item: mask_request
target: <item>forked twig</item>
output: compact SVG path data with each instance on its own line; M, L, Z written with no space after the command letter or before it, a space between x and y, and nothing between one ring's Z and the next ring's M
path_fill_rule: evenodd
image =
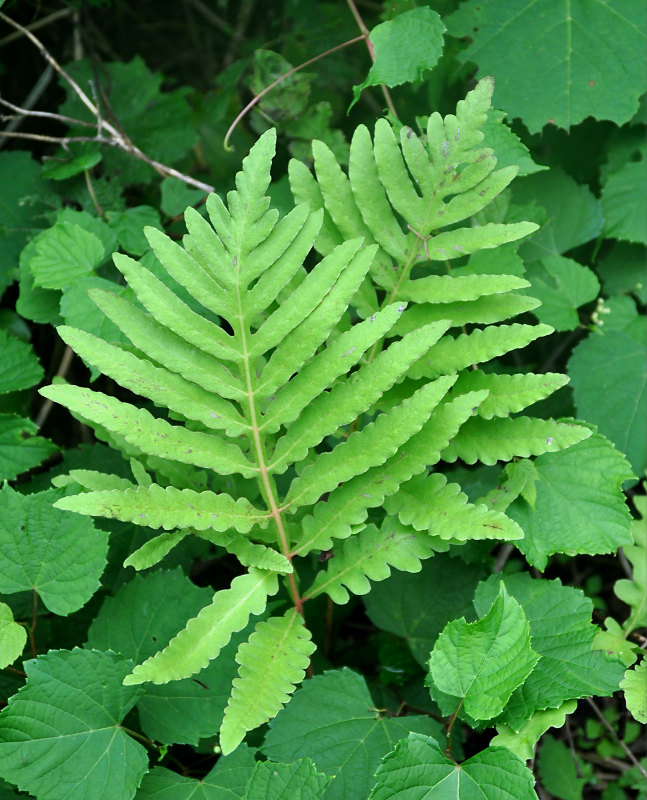
M95 119L94 124L49 112L40 112L21 108L4 100L0 101L6 107L28 117L43 117L73 125L95 129L98 133L94 136L66 136L60 137L11 131L2 131L0 135L10 137L55 143L66 149L73 142L92 142L117 148L146 163L161 175L173 177L206 193L214 192L213 186L187 175L148 156L135 145L114 125L103 118L98 103L93 102L80 86L58 62L41 41L31 31L0 12L0 20L4 21L30 40L48 63L64 80Z

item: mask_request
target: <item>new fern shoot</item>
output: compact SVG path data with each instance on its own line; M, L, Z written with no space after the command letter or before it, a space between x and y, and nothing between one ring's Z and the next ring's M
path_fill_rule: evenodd
M314 142L314 174L300 161L290 163L289 178L296 205L281 218L267 196L276 132L265 132L247 156L226 203L213 193L206 203L206 217L189 207L185 216L187 233L180 245L152 227L145 232L156 259L183 292L176 292L135 259L117 254L113 260L134 294L132 301L108 291L91 290L92 299L131 344L112 343L72 327L59 327L61 338L90 365L147 401L140 406L72 384L46 387L41 394L65 406L131 460L133 479L78 469L61 481L69 493L55 504L62 509L129 522L152 529L154 535L125 561L137 570L159 563L185 536L197 536L239 559L242 571L162 649L127 674L124 684L165 683L195 675L254 617L262 618L235 655L239 666L219 734L222 753L232 752L250 731L276 716L305 675L315 646L308 625L308 601L324 593L340 604L389 576L392 568L413 573L438 551L479 539L521 543L525 533L504 511L516 494L474 503L443 473L443 462L496 464L558 451L591 436L588 427L536 418L519 413L566 383L561 374L499 374L487 363L552 332L549 326L510 321L538 304L523 292L529 282L513 274L482 274L465 257L524 238L538 227L531 222L475 224L516 175L514 166L496 170L496 154L481 145L494 82L485 78L458 105L455 115L431 114L423 136L380 119L373 133L361 126L353 136L347 175L324 143ZM478 719L490 719L532 670L538 656L527 646L519 681L486 707L465 703L465 710ZM479 624L486 628L506 609L527 634L527 624L516 600L503 587L492 596L492 609ZM436 655L430 673L437 686L450 695L456 684L449 665ZM456 620L457 636L470 634Z

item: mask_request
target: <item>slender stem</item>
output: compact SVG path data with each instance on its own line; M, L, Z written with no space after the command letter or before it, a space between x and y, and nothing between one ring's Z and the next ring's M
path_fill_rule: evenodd
M38 656L34 633L37 624L38 596L35 588L32 592L33 596L32 606L32 620L28 630L31 650L34 658Z
M95 124L80 120L53 112L47 112L35 110L18 106L0 97L0 104L24 116L28 116L40 118L44 118L76 126L80 126L95 129Z
M620 739L613 727L602 713L594 701L590 698L585 698L601 722L609 732L618 745L619 744L631 762L640 772L647 779L647 771L638 760L630 749L623 740Z
M347 3L352 13L365 41L369 54L373 63L376 61L375 52L373 44L370 38L370 32L364 22L358 10L354 0L347 0ZM381 89L385 99L387 106L392 114L397 118L398 116L390 93L387 87L381 83Z
M26 26L25 30L33 31L46 26L54 22L63 17L69 16L73 12L73 8L65 8L52 13L45 17ZM1 47L19 38L23 35L22 31L17 31L0 39L0 47Z
M452 758L451 753L451 733L459 713L463 705L464 698L462 698L456 710L451 717L447 728L446 737L446 748L445 752L448 757Z
M223 147L229 151L229 140L233 132L239 123L246 115L263 97L284 80L300 70L332 53L362 40L364 36L358 36L327 50L295 67L282 75L266 87L250 101L236 117L226 132L223 142Z
M91 199L96 210L100 217L107 219L105 211L100 204L96 196L90 173L88 169L84 169L84 174L86 186Z
M65 377L69 369L74 357L74 351L68 346L66 346L58 369L56 373L56 377ZM40 409L35 419L35 423L38 430L42 429L53 406L53 401L46 399Z

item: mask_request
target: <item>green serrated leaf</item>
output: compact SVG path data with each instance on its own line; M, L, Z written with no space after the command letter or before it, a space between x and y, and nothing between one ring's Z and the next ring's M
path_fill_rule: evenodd
M51 504L62 494L55 490L28 495L19 494L6 484L0 490L0 546L4 556L0 566L0 592L12 593L28 590L36 591L47 608L55 614L66 615L82 607L99 587L99 580L105 567L108 546L106 533L95 529L92 521L54 508Z
M136 662L153 656L160 647L166 644L184 627L187 618L192 618L209 604L212 594L207 588L198 588L178 569L171 571L156 571L143 576L139 575L119 588L114 597L107 597L88 631L88 647L105 651L112 650ZM169 682L163 685L146 684L137 704L140 722L146 734L154 740L164 744L175 743L197 745L199 740L214 735L218 730L236 671L234 655L240 642L245 640L248 630L233 635L229 644L224 647L219 656L193 678Z
M430 537L410 529L399 530L397 524L387 519L380 530L372 524L333 549L333 558L329 561L326 571L319 572L313 584L305 594L307 600L326 592L336 603L343 604L349 601L349 591L361 595L368 593L371 587L368 579L379 581L388 578L391 573L391 567L408 572L419 572L421 565L421 561L433 555L433 543Z
M348 797L366 797L374 783L374 775L381 759L411 730L440 738L443 734L441 726L427 717L419 716L390 717L382 715L375 707L363 677L348 669L339 670L326 672L309 680L297 691L289 704L271 723L261 751L272 761L292 762L300 758L312 758L319 771L333 778L325 791L325 800L343 800Z
M582 425L522 416L487 419L476 416L472 419L468 420L442 455L446 461L454 462L458 457L470 465L478 461L485 464L495 464L498 460L509 461L516 457L527 458L533 455L537 456L562 450L585 440L591 436L591 430Z
M536 459L536 499L534 511L525 503L516 501L507 512L525 531L526 537L517 545L530 563L540 569L545 567L548 556L554 553L587 553L592 554L614 552L618 547L631 544L630 517L621 488L624 481L633 476L626 459L606 439L594 433L591 437L557 453L545 453Z
M463 619L449 623L441 633L434 646L429 663L430 674L426 682L433 692L434 688L461 700L466 712L474 719L492 719L502 711L514 690L524 682L539 660L539 655L531 648L529 626L522 607L507 592L502 586L499 595L488 612L478 621L469 624Z
M27 640L27 631L26 627L15 622L11 608L4 603L0 602L0 668L4 668L12 664L22 653Z
M544 733L551 728L561 728L564 724L567 716L573 713L577 706L577 700L568 700L558 708L535 712L524 724L518 732L506 725L497 725L497 735L491 740L490 746L506 748L526 762L532 758L536 744Z
M504 514L481 505L474 505L470 503L458 484L448 483L446 477L439 472L429 475L419 475L402 484L398 492L387 499L384 506L388 514L397 514L401 522L406 525L411 525L418 531L424 530L437 537L459 541L482 539L492 539L511 540L523 538L523 531Z
M538 132L548 123L568 129L590 116L600 119L611 119L620 125L628 122L638 109L638 98L646 89L644 72L638 66L645 43L645 15L643 7L627 0L617 3L601 2L592 7L567 7L556 1L540 7L525 0L516 0L511 4L502 0L469 0L446 19L450 35L460 37L467 36L473 41L460 55L460 61L478 63L480 74L493 75L496 82L496 103L513 117L521 117L532 133ZM613 87L621 84L627 87L621 98ZM622 42L621 52L614 46L615 42ZM525 90L530 84L534 88L530 93Z
M529 623L533 650L541 657L532 672L523 684L513 695L500 720L517 732L536 710L559 708L565 701L593 694L608 695L616 691L624 666L616 659L592 648L597 628L591 624L593 604L580 590L562 585L558 580L548 581L532 578L525 573L503 577L494 575L477 589L474 604L478 613L484 613L500 592L500 581L504 582L509 592L521 604Z
M304 678L310 656L316 648L311 641L311 634L305 626L301 615L295 608L280 617L273 617L257 625L249 640L240 646L236 655L236 660L240 666L239 677L234 679L232 693L228 703L220 732L220 745L225 755L231 752L240 744L246 733L273 718L288 701L295 688Z
M425 71L434 67L442 52L445 26L437 12L427 7L423 7L405 11L390 20L377 25L371 32L370 38L374 51L374 62L365 81L360 85L353 87L354 97L351 107L357 101L362 90L369 86L382 84L392 87L408 82L415 82L421 79Z
M627 707L636 721L647 724L647 661L643 660L633 669L628 669L619 685L624 692Z
M420 795L421 788L427 796L440 800L470 800L477 797L487 800L536 800L533 775L516 755L503 748L488 748L460 764L445 755L437 741L427 736L413 733L399 743L384 760L376 774L376 785L369 796L369 800L415 800L426 795Z
M54 650L24 664L28 682L0 713L0 775L24 790L44 800L82 800L94 794L108 791L114 800L130 800L148 767L146 749L124 732L121 723L140 695L141 689L122 686L122 679L129 671L129 662L117 655L76 649L71 651Z

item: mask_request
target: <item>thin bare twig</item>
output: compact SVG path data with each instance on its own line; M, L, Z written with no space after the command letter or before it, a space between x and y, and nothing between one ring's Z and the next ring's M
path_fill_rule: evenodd
M586 698L588 703L596 714L600 721L613 737L617 744L619 744L631 762L646 779L647 777L647 771L638 760L630 749L623 740L621 740L617 733L598 707L596 703L590 698Z
M33 31L46 26L56 21L61 18L66 17L73 13L73 8L64 8L26 26L27 30ZM23 34L19 30L0 39L0 47L20 38Z
M373 64L376 60L374 47L370 37L370 33L358 10L354 0L347 0L347 3L360 30L364 39ZM387 106L392 114L397 118L398 115L388 88L383 84L381 84L381 89L383 93Z
M72 363L74 355L74 351L68 346L66 346L58 369L56 373L56 377L65 377ZM40 409L36 417L35 422L37 429L39 430L43 427L48 416L53 406L53 401L46 399Z
M208 193L214 190L213 186L191 177L148 156L129 140L127 136L114 125L102 118L99 104L93 102L77 83L61 66L37 37L26 28L0 12L0 18L29 39L37 48L48 63L67 83L96 120L97 135L93 137L53 137L45 135L5 131L2 135L52 143L56 143L65 148L72 142L95 142L121 149L152 167L161 175L173 177L185 183ZM46 112L35 113L30 111L27 116L37 116ZM104 131L109 136L104 136Z
M21 125L27 114L31 111L42 95L51 81L55 70L48 64L23 102L23 114L17 116L10 121L6 129L9 132L16 130ZM4 136L0 134L0 150L7 140Z
M18 106L0 97L0 105L4 106L23 116L28 116L48 119L66 124L95 129L96 125L92 123L63 115L53 112L40 111Z
M330 54L357 42L362 40L364 37L360 35L334 47L306 61L282 75L266 87L250 101L240 113L236 117L225 134L222 146L226 149L230 149L228 145L229 139L231 135L239 123L254 106L268 93L280 83L293 74Z

